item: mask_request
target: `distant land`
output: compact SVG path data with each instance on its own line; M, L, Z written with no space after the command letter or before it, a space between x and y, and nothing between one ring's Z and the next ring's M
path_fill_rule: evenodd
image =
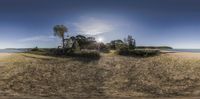
M146 49L144 48L151 49L174 49L172 47L166 46L138 46L135 48L142 49Z

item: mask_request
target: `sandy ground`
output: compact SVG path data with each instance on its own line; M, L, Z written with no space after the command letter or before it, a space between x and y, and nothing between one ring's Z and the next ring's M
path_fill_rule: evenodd
M0 58L2 58L12 55L11 53L0 53Z
M167 53L167 54L177 57L183 58L196 59L200 59L200 53L184 52L169 52L171 53Z
M132 97L128 98L130 97L122 98L123 97L119 98L114 97L116 98L100 97L94 97L90 98L86 97L88 98L72 98L75 99L200 99L200 97L174 97L168 98L164 97L166 98L160 98L162 97L156 98L157 97L153 98L139 97ZM4 92L0 91L0 99L69 99L71 98L59 97L39 97L35 96L37 97L33 96L16 96L4 95ZM200 59L200 53L196 53L182 52L166 52L166 54L172 55L176 57L187 58L191 58ZM14 54L12 53L0 53L0 59L2 59L6 57L8 57Z

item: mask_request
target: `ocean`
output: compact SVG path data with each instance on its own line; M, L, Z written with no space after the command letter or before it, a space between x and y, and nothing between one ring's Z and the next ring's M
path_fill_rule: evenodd
M187 52L200 53L200 49L168 49L170 50L166 50L169 51L182 52Z
M23 50L13 49L0 49L0 53L14 53L23 52Z

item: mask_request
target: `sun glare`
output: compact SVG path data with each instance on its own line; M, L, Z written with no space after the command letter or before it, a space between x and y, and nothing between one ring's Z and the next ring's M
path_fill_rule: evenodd
M103 38L102 37L98 37L100 38L97 38L97 42L103 42Z

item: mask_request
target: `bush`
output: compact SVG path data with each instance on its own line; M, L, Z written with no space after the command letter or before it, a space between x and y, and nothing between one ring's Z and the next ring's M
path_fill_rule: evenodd
M96 58L94 59L100 58L100 53L96 51L87 50L79 51L75 51L72 49L63 49L65 50L61 49L50 49L48 53L49 55L64 56L80 57L91 58Z
M106 45L102 43L100 45L100 52L107 53L111 52L110 51L109 47Z
M76 52L75 51L74 56L79 57L91 58L95 58L96 59L100 58L100 53L96 51L91 51L86 50L82 51Z
M137 49L133 50L126 48L120 48L122 49L118 50L118 54L121 55L132 56L136 56L145 57L158 55L160 52L160 50L152 49Z
M75 52L71 49L50 49L48 52L48 54L53 55L71 55Z
M48 52L49 55L62 55L63 54L63 50L61 49L50 49Z
M30 50L32 51L39 51L39 49L40 48L36 47L32 49Z

